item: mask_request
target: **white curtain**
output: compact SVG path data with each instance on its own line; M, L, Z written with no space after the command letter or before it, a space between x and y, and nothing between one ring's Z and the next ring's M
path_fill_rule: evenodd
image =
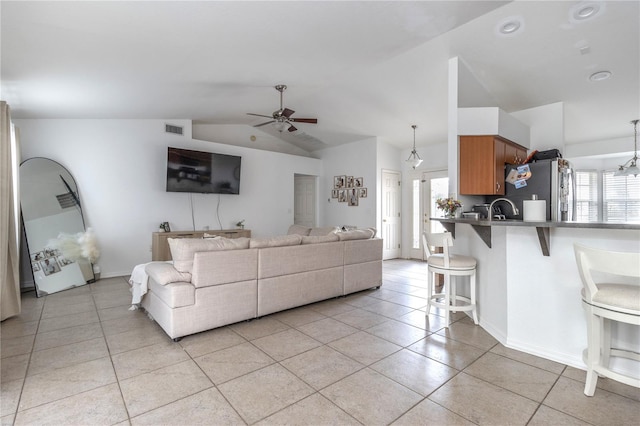
M0 101L0 321L19 314L21 309L19 270L19 213L18 181L19 171L18 133L13 131L10 116L10 110L5 101Z

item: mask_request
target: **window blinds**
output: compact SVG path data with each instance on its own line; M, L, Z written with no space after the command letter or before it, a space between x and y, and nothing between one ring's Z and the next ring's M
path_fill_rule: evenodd
M598 172L595 170L583 170L581 171L576 171L576 205L577 221L598 221Z
M614 176L614 171L605 171L603 174L603 220L609 222L636 222L640 221L640 176L636 177L630 176Z

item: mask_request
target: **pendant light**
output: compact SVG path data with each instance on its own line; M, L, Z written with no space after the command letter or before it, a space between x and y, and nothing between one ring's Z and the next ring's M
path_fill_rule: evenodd
M423 161L418 154L416 150L415 141L415 131L417 127L417 125L412 125L413 130L414 134L413 145L413 149L409 157L406 161L413 169L416 169Z
M637 119L629 122L634 125L634 156L624 164L619 166L619 170L614 173L614 176L626 176L633 175L635 178L640 173L640 169L637 165L638 156L637 149L637 135L638 137L637 127L639 120Z

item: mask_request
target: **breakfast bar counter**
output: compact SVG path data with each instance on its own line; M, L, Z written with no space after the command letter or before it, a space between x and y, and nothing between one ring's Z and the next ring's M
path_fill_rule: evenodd
M477 275L477 294L480 325L506 346L575 367L583 368L582 351L587 345L587 330L581 298L582 285L574 256L574 244L614 251L640 252L640 224L589 223L569 222L528 222L509 220L442 219L433 217L454 234L453 253L473 256L478 260ZM640 335L636 329L622 326L613 333L619 347L636 348L640 345ZM633 367L618 365L621 370Z
M506 220L471 219L465 218L431 218L431 220L442 222L443 227L455 237L455 224L469 224L490 249L492 246L491 231L493 226L502 226L511 227L515 226L524 227L535 227L542 253L545 257L550 255L549 247L550 233L550 228L569 228L592 229L619 229L640 230L640 223L622 223L600 222L554 221L537 222L507 219Z

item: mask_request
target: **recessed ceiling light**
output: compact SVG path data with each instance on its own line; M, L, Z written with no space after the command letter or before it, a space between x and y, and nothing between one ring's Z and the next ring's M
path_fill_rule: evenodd
M591 75L590 74L589 80L594 81L602 81L608 79L613 75L610 71L598 71L600 72L596 72Z
M498 35L506 36L510 36L516 33L521 32L524 26L524 22L522 17L515 16L517 17L509 17L499 22L495 29Z
M520 28L520 23L516 21L511 21L502 25L500 29L501 33L506 34L510 34L516 31Z
M604 9L605 5L604 2L598 1L584 1L576 4L570 9L570 20L574 21L585 21L593 18L600 14Z

